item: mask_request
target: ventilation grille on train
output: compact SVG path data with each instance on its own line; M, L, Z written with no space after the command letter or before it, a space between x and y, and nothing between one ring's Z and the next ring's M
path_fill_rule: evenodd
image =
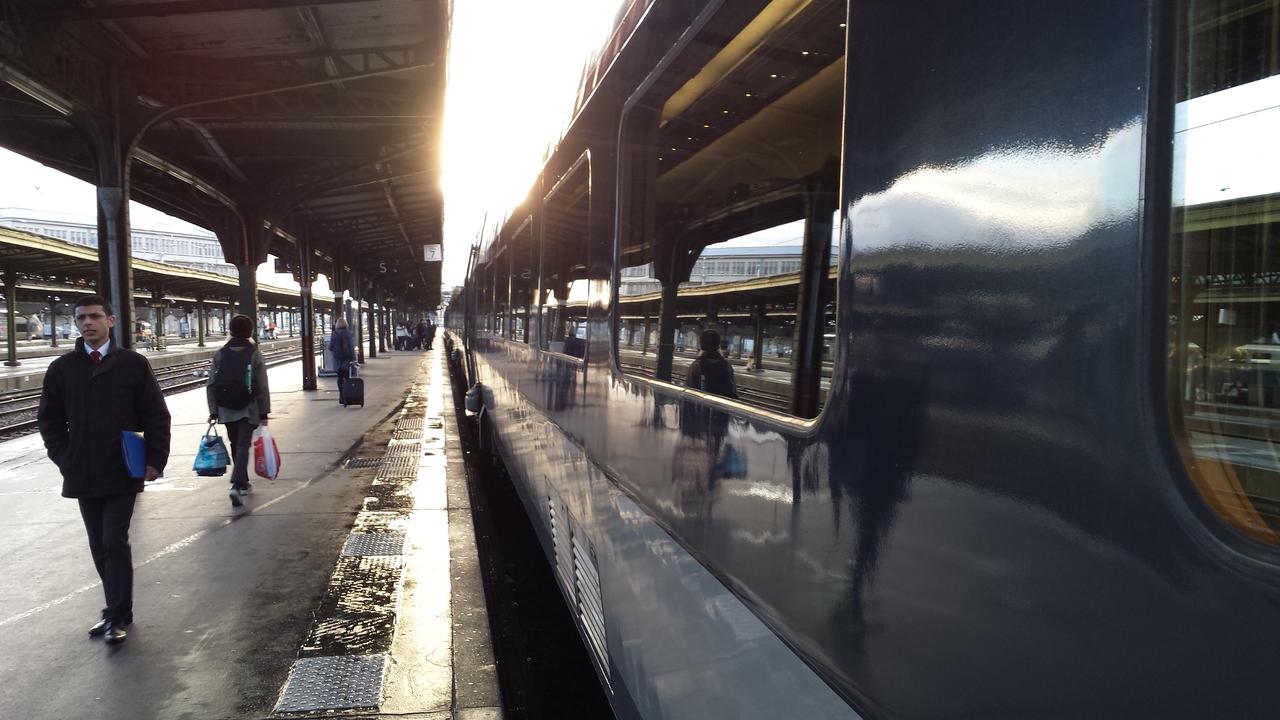
M587 538L576 529L567 508L548 495L546 505L555 561L555 573L567 598L568 597L607 687L611 692L611 685L602 597L597 560L593 546Z

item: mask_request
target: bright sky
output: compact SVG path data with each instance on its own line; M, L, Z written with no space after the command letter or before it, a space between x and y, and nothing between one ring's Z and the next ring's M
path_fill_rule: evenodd
M95 189L92 185L0 147L0 208L27 209L50 214L55 218L78 222L96 223ZM132 201L130 208L130 221L134 227L165 231L207 233L204 229Z
M462 284L470 249L484 225L487 234L532 187L548 146L558 140L569 118L586 59L605 42L624 0L467 0L455 2L446 105L443 191L445 196L445 258L442 281L446 287Z

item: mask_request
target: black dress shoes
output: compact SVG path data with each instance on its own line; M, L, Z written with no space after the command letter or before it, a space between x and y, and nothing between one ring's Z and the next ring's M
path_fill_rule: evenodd
M107 627L104 634L104 642L108 644L115 644L123 642L127 637L127 633L122 626L112 623L108 623Z
M104 637L106 643L118 643L123 641L127 636L127 632L123 629L131 622L115 623L109 619L104 618L89 629L88 633L91 638Z

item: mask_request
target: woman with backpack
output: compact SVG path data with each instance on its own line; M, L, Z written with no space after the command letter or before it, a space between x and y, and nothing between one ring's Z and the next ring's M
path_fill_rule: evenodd
M240 507L243 503L241 497L248 495L252 490L248 475L249 454L253 432L260 425L266 425L270 411L270 396L265 361L254 341L254 321L246 315L238 314L231 319L228 325L231 337L227 343L214 354L207 384L207 396L211 422L223 422L230 440L233 466L229 496L233 507Z

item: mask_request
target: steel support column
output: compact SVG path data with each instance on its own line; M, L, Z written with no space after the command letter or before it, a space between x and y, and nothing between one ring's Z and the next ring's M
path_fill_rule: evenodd
M163 288L153 291L151 299L151 303L153 322L152 338L153 348L156 350L164 350L166 345L164 328L165 314L166 316Z
M57 306L60 299L56 296L49 296L48 300L50 313L50 339L51 337L50 347L57 347L58 343Z
M94 161L98 232L99 281L97 291L110 305L117 319L111 336L117 347L132 348L134 344L134 323L132 257L129 212L130 191L129 168L132 144L141 125L136 116L130 116L136 105L137 91L127 85L118 70L112 69L107 72L105 95L110 106L100 114L73 113L69 119L88 138Z
M377 345L377 314L372 296L365 305L365 307L368 323L368 332L367 336L368 346L368 351L367 356L371 359L377 357L378 350Z
M763 371L763 363L764 327L766 320L766 313L765 306L761 305L756 308L754 315L754 330L753 355L752 368L756 371Z
M386 352L386 324L385 291L381 284L378 284L375 294L378 308L377 323L378 332L376 333L378 344L378 350L384 353Z
M4 364L9 367L16 367L21 364L17 359L16 285L18 280L16 271L7 267L4 272L4 281L7 315L7 343L7 358Z
M816 416L819 407L821 370L824 346L825 308L826 299L824 293L829 269L833 214L837 207L837 195L834 191L833 173L820 173L805 180L805 236L801 262L801 280L798 295L793 355L793 374L791 412L799 417L808 418Z
M364 298L359 273L353 270L351 287L352 295L352 319L356 361L360 363L365 363L363 344L364 334L362 306Z
M205 347L206 323L206 309L203 296L198 296L196 308L197 312L197 347Z
M258 284L256 276L257 264L247 264L245 265L236 265L239 284L239 296L238 313L245 315L255 320L255 325L257 324L258 306Z
M299 314L302 358L303 384L303 391L313 391L317 389L317 371L315 361L315 345L313 319L313 293L312 286L315 279L311 271L312 252L309 240L304 237L300 239L297 246L299 255L300 310Z
M97 159L100 185L97 190L99 277L98 292L110 305L116 317L116 322L112 332L112 340L117 347L132 348L134 344L134 315L132 293L133 285L131 243L128 210L129 196L125 169L117 166L123 162L116 155L120 152L120 148L110 148L112 152L104 153L100 151Z
M659 323L658 353L655 374L655 378L662 381L671 382L675 344L674 339L678 319L677 304L677 297L680 281L671 281L663 283L662 290L662 302Z

